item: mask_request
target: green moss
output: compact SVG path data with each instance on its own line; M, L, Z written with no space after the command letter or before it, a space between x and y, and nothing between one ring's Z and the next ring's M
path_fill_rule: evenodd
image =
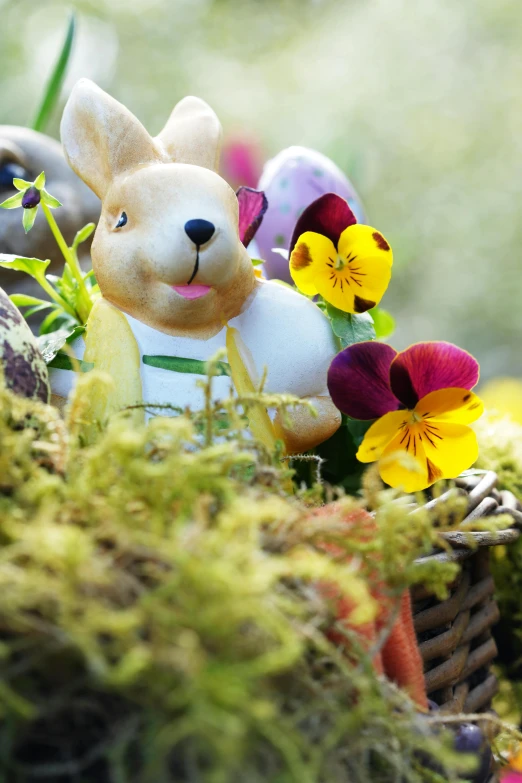
M479 442L479 456L476 467L495 471L499 477L499 487L507 489L522 498L522 426L513 421L509 417L501 418L484 416L475 426Z
M324 636L333 623L333 611L317 584L333 582L356 601L355 622L370 620L377 608L370 594L377 581L396 598L406 586L425 578L442 593L454 570L415 565L415 557L431 548L435 533L426 513L408 517L393 491L385 492L370 475L366 492L376 507L376 529L370 540L344 534L341 518L311 517L310 506L325 488L289 495L288 468L241 433L242 420L232 402L195 417L157 418L141 429L131 429L123 415L114 419L93 445L82 448L82 398L97 379L84 376L65 427L53 408L19 399L0 388L0 781L31 783L41 779L89 783L222 783L246 781L250 783L349 783L454 779L454 758L406 697L374 674L369 654L354 646L355 663L350 663ZM430 752L449 766L442 778L422 770L418 759ZM318 543L328 541L353 558L331 558ZM358 502L347 497L340 502L345 510L358 507Z
M496 596L499 606L501 618L495 630L500 662L504 673L517 683L522 682L522 607L520 599L522 592L522 537L516 543L508 547L497 547L492 552L491 567L496 587ZM522 426L508 418L485 417L476 424L480 453L477 467L496 471L499 477L499 488L510 490L518 497L522 497Z

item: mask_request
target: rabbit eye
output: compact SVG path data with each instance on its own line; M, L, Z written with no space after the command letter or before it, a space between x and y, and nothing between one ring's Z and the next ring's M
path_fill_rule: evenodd
M123 211L117 223L115 228L120 228L126 225L127 223L127 216L125 212Z

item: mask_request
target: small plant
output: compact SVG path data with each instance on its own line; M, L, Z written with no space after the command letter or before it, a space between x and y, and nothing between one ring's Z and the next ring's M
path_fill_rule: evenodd
M24 294L12 294L10 297L14 304L23 309L26 319L38 312L50 310L40 326L40 347L46 361L50 363L67 340L82 332L94 302L100 293L92 272L83 272L78 259L78 247L89 238L95 229L95 224L89 223L76 233L72 246L68 246L51 211L60 207L61 203L45 190L45 174L43 171L33 183L15 177L13 183L19 192L0 204L0 208L7 209L21 208L23 212L23 223L26 234L33 227L37 212L41 208L65 261L64 269L61 277L46 273L51 261L5 254L0 254L0 267L28 274L37 281L51 301Z

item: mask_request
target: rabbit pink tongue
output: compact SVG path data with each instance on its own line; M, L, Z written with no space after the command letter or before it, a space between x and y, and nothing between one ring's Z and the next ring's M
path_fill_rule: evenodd
M182 296L187 299L194 299L199 298L205 295L210 290L210 286L202 285L182 285L180 286L171 286L175 291Z

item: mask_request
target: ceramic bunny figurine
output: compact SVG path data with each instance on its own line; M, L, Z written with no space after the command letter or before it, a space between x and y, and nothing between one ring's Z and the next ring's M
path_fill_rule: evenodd
M112 374L119 390L118 404L140 401L196 408L203 405L203 393L197 384L199 368L222 347L232 348L227 336L234 333L233 350L237 350L255 388L267 370L265 392L290 393L311 401L319 414L314 418L305 407L295 410L292 429L282 431L289 454L313 447L335 433L341 419L327 392L327 370L337 348L327 319L315 304L283 284L256 279L250 258L238 235L238 200L233 190L218 174L222 126L208 104L191 96L178 102L162 132L154 139L127 109L88 80L79 81L66 104L61 127L62 144L71 167L102 200L102 212L92 246L93 268L103 296L95 305L87 326L86 347L75 345L77 356ZM71 386L71 371L57 370L50 377L54 393L65 397ZM215 398L224 398L231 390L231 378L225 374L215 379ZM169 358L181 371L166 370Z

